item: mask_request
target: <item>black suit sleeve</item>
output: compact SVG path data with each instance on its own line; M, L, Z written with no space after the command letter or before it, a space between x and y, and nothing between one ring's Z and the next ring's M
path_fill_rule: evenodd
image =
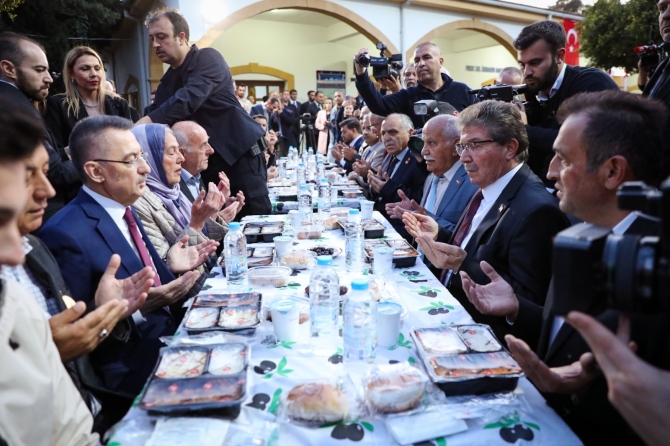
M78 185L80 180L72 161L63 159L62 155L58 150L47 143L45 146L49 155L49 169L47 175L47 177L54 188L60 190L69 186Z
M402 89L394 94L383 96L376 88L366 72L360 75L356 75L356 87L368 107L372 113L382 116L387 116L393 113L404 113L413 116L413 108L408 108L408 104L411 100L407 89Z
M194 69L190 72L187 83L173 94L170 98L149 114L149 116L153 122L171 125L178 121L188 119L209 97L217 86L228 76L226 63L218 51L209 51L205 49L199 51L197 60Z
M299 118L296 116L291 116L291 114L282 112L279 115L280 120L283 124L291 126L299 123Z

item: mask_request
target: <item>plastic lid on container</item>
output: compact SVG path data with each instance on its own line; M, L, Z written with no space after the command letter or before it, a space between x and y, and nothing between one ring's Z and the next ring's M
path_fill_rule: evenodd
M300 310L298 302L294 299L290 298L280 298L270 303L269 307L272 312L278 312L282 314L285 314Z
M377 314L387 315L400 314L403 312L403 307L399 304L394 302L390 302L386 301L387 302L379 302L377 306Z
M348 215L357 215L361 212L357 209L350 209L348 213L350 214Z
M305 185L301 185L300 188L302 190L308 189L308 185L304 184Z
M300 167L304 167L304 163L300 162L299 165Z
M328 266L332 264L332 256L330 255L322 255L317 257L317 265L324 266Z
M238 222L231 222L227 224L229 225L228 226L229 230L238 230L240 227L240 223Z
M319 181L321 181L321 183L328 183L328 179L327 178L323 178Z
M368 290L369 288L369 279L365 278L356 278L352 280L351 284L352 290Z

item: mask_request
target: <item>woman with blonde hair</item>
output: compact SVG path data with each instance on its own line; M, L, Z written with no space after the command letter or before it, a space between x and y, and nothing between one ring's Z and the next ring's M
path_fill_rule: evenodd
M113 93L106 91L106 78L102 59L96 51L86 46L78 46L69 51L65 58L63 69L63 77L66 92L48 98L45 119L59 147L66 147L72 130L78 121L90 116L107 115L118 116L131 119L129 105L124 99Z

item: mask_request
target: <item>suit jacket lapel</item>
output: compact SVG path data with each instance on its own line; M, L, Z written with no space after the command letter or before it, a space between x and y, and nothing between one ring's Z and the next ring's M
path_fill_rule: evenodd
M472 250L479 246L482 237L486 231L497 223L507 210L509 205L509 201L513 198L519 188L529 176L530 170L527 164L524 164L520 170L516 173L502 192L494 204L490 209L473 234L465 248L467 252L472 254Z
M644 90L643 95L645 96L649 96L654 87L659 80L663 75L664 72L670 70L670 59L666 58L657 68L652 77L647 83ZM663 85L659 85L654 94L654 98L660 99L663 98L670 93L670 77L667 77Z
M420 205L425 206L433 179L434 178L434 174L430 173L424 182L423 193Z
M80 205L88 217L93 220L97 220L96 228L99 234L113 252L121 255L121 264L120 268L124 269L128 277L143 268L142 262L123 235L118 227L106 211L95 200L82 190L77 197Z
M456 172L446 190L442 199L438 205L435 215L440 215L453 199L464 182L464 178L468 176L464 166L461 166Z

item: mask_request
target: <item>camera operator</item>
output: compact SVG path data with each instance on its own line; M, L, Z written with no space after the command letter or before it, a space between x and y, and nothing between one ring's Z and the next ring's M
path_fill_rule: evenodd
M670 58L666 58L656 69L653 75L646 84L642 94L647 97L662 101L670 110ZM659 30L664 42L670 42L670 0L659 0L657 5L659 12ZM670 122L666 122L666 131L664 139L663 170L664 177L670 175L670 129ZM643 74L646 79L646 74L640 68L640 79L644 81Z
M609 89L618 90L616 83L604 72L598 69L568 65L564 62L565 56L566 34L563 26L553 21L548 20L535 23L525 27L514 41L514 45L518 52L518 60L527 88L525 94L527 102L525 108L519 104L527 130L529 141L529 168L545 182L546 187L553 188L554 182L546 177L547 171L553 155L552 150L559 128L555 115L562 102L578 93L599 91Z
M548 176L556 182L561 210L591 224L612 229L613 234L654 235L658 230L658 221L642 215L619 209L617 202L617 190L622 183L633 180L656 182L660 174L661 132L666 113L661 105L621 91L578 94L564 102L558 111L558 117L562 125L554 145L555 156L550 165ZM460 272L464 291L477 310L483 314L505 316L512 334L505 337L512 353L528 377L543 394L549 403L586 444L635 444L639 441L607 401L607 385L597 371L584 341L574 329L555 313L554 308L564 296L554 296L552 283L543 308L512 289L490 265L482 262L482 268L490 280L487 285L476 284L466 273ZM662 343L665 321L654 317L637 315L633 319L633 339L638 343L638 351L646 357L659 357L658 349L663 350ZM611 329L615 329L619 313L609 309L598 318ZM537 346L535 354L528 345Z
M410 117L415 127L419 128L423 126L423 118L414 114L414 102L427 99L451 103L459 112L470 105L472 101L468 86L462 83L455 81L445 74L440 72L444 60L441 56L439 47L431 42L426 42L418 45L414 53L414 60L415 68L418 79L418 85L414 87L409 87L392 94L384 96L377 90L368 75L367 68L360 65L359 60L361 55L370 53L367 48L362 48L354 58L356 74L356 87L367 105L373 113L382 116L387 116L394 113L401 113Z

